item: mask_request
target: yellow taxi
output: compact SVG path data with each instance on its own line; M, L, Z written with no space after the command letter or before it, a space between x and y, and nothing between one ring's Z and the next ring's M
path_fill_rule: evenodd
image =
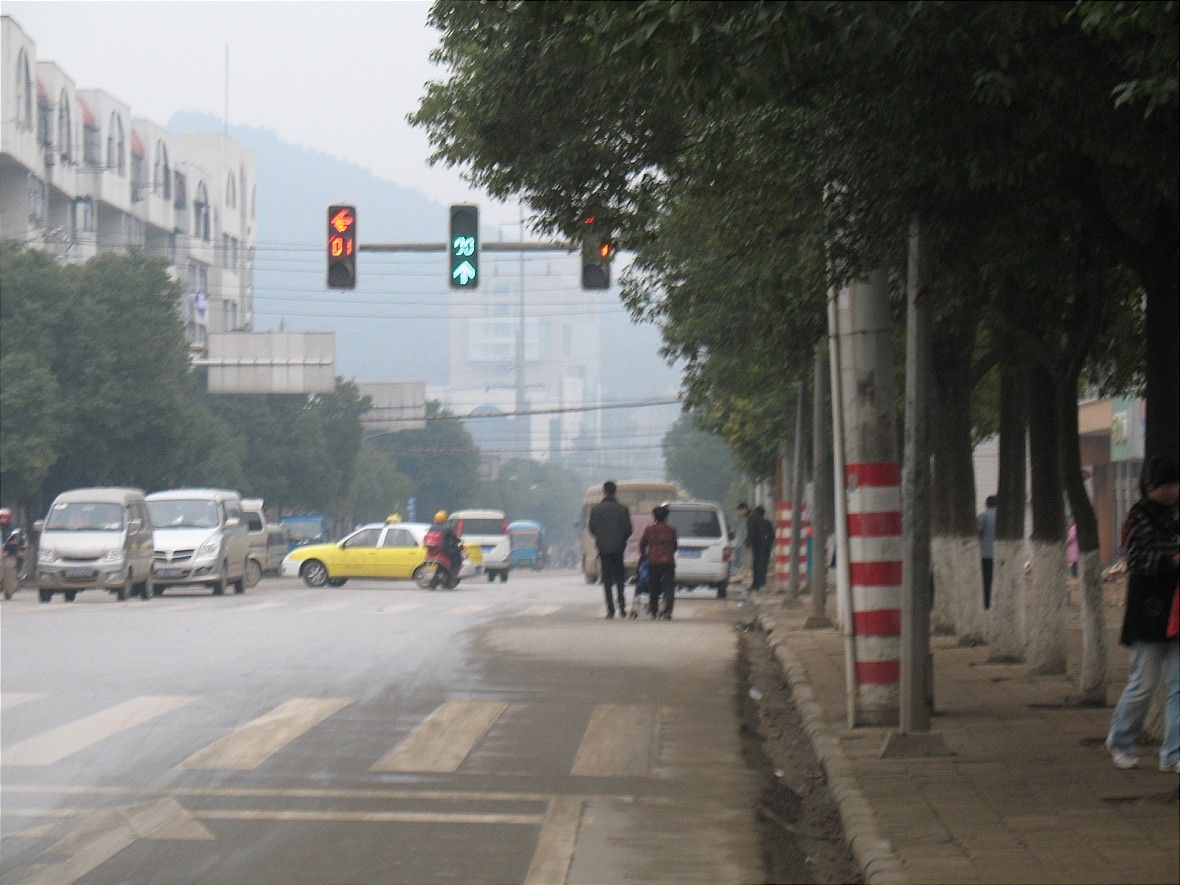
M414 578L416 571L426 558L425 536L430 526L424 523L391 522L364 525L337 542L296 547L283 560L281 574L285 577L301 577L309 587L342 586L350 579L405 580ZM465 556L459 579L477 576L483 572L481 545L464 543Z

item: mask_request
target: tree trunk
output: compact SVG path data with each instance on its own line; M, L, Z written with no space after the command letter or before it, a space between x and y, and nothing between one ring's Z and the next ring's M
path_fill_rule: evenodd
M813 406L813 510L812 514L813 550L809 562L809 576L811 584L811 609L805 627L811 629L830 627L832 622L827 618L826 607L828 566L827 541L834 522L833 480L831 458L831 444L829 432L831 417L826 394L829 374L826 350L822 341L815 347Z
M988 661L996 663L1013 663L1024 661L1025 584L1024 573L1025 546L1024 542L1026 491L1026 374L1018 367L1005 362L1001 367L999 423L999 472L997 494L998 501L989 640L990 651Z
M1063 480L1077 531L1077 540L1080 554L1078 562L1081 606L1082 646L1077 702L1088 707L1105 705L1107 652L1097 520L1093 505L1086 490L1082 473L1076 400L1077 378L1071 374L1058 385L1056 396L1056 409Z
M1057 437L1054 388L1048 374L1038 363L1031 366L1029 392L1029 423L1033 524L1031 537L1033 594L1031 615L1028 626L1028 662L1033 675L1065 674L1067 666L1067 620L1068 604L1066 583L1064 505Z
M1145 457L1164 456L1175 458L1180 446L1180 351L1177 339L1177 329L1180 325L1179 297L1174 256L1167 267L1160 267L1158 277L1144 280L1146 295L1146 357L1145 361L1147 422L1145 445Z
M983 602L979 544L975 508L975 487L970 408L971 386L971 364L974 335L944 337L935 342L933 370L937 406L931 413L931 432L933 452L932 513L932 561L935 585L935 619L937 632L957 632L963 645L978 645L986 641L986 621Z

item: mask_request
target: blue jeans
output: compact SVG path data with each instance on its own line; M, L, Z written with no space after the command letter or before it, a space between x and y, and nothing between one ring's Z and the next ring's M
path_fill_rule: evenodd
M1174 639L1164 642L1135 642L1131 649L1128 682L1115 708L1107 741L1108 747L1130 754L1134 753L1136 743L1141 735L1144 721L1161 669L1165 672L1165 724L1164 737L1160 752L1160 764L1169 768L1180 762L1180 642Z

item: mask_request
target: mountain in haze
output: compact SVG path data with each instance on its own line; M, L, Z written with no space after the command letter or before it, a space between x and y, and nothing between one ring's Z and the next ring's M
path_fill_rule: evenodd
M326 153L285 142L272 130L245 125L230 125L227 134L254 154L258 178L257 245L255 268L255 329L328 330L337 332L337 373L363 381L423 379L429 384L448 384L450 322L448 318L450 291L445 278L444 254L360 254L357 290L328 290L325 286L324 238L327 206L334 203L356 204L360 242L442 242L446 236L449 209L409 186L382 179L360 165ZM679 377L659 358L660 334L653 325L634 326L621 311L602 316L604 394L607 399L622 400L676 391ZM166 127L177 134L222 131L221 118L197 112L177 112Z

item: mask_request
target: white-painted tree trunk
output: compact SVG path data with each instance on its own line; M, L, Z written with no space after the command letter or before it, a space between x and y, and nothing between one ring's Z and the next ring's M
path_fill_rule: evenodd
M1025 661L1025 576L1024 572L1025 544L1023 540L1006 540L996 539L994 549L995 553L990 615L989 644L990 651L988 661L996 663L1016 663Z
M1029 542L1032 555L1032 578L1033 582L1031 608L1027 626L1028 644L1027 658L1031 673L1038 675L1065 674L1067 667L1067 629L1068 595L1066 583L1066 567L1064 546L1060 543L1033 540Z
M975 535L963 536L939 536L932 539L932 552L937 594L944 593L950 597L955 630L962 645L973 646L984 644L987 640L983 603L982 579L979 542Z
M1080 599L1082 634L1082 657L1079 671L1078 702L1085 705L1104 705L1106 692L1107 642L1105 624L1101 569L1098 550L1084 552L1079 561Z
M934 575L934 594L931 621L932 632L936 635L951 635L956 633L958 627L955 615L956 608L955 604L956 596L947 560L952 554L951 549L957 539L952 536L932 535L931 543L932 568Z

